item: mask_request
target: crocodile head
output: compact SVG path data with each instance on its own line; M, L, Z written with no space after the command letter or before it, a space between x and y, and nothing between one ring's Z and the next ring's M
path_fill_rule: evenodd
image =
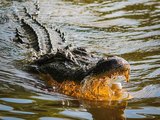
M126 82L129 82L130 74L130 64L124 59L120 57L114 56L109 56L111 57L104 58L100 60L99 61L93 69L92 72L93 75L98 76L102 78L104 77L108 77L110 78L120 76L124 76L126 80Z
M130 99L130 96L127 92L127 96L124 97L125 93L122 89L122 88L121 84L116 84L116 87L114 82L114 84L113 85L112 80L114 80L119 76L124 76L127 82L129 81L130 71L130 66L128 62L122 58L115 56L110 56L110 57L99 60L98 62L93 68L90 73L81 83L81 93L84 99L85 98L92 100L96 99L97 100L115 100Z
M119 76L123 76L125 77L127 82L129 81L130 67L129 63L125 60L122 58L116 56L112 56L104 59L99 60L99 61L92 69L88 74L80 83L80 84L75 81L70 80L66 80L61 83L57 83L55 84L59 84L55 86L59 86L60 89L57 89L64 94L79 98L83 99L94 100L101 100L99 101L108 100L115 100L130 99L129 96L123 98L123 92L117 92L117 93L114 91L118 89L114 87L114 90L112 85L111 87L110 84L110 79L111 81L113 77ZM51 80L54 85L55 85L54 80ZM123 88L119 88L121 89ZM122 90L118 90L120 91ZM49 83L50 85L50 82Z

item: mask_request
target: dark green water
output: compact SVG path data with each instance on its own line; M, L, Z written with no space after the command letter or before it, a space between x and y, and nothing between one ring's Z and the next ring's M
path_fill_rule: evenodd
M24 120L22 119L35 120L37 119L42 120L89 120L126 120L160 120L160 4L159 0L121 0L117 1L105 0L39 0L40 8L40 12L38 18L40 21L48 27L55 26L59 28L63 31L68 42L78 46L82 46L88 48L88 50L102 56L111 55L117 55L126 59L131 65L131 76L130 83L126 83L122 81L123 86L134 96L134 99L127 101L117 103L105 102L89 102L75 99L58 93L48 92L45 88L45 83L37 76L18 69L17 61L25 58L26 50L14 44L12 40L14 38L13 27L7 23L3 24L0 24L0 119L5 120ZM0 2L0 14L9 16L9 12L17 8L16 4L24 4L24 1L20 1L2 0ZM7 21L7 17L3 17L5 18Z

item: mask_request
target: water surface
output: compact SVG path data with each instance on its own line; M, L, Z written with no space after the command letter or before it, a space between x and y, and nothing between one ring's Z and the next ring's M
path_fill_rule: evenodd
M79 100L57 93L51 93L47 91L44 81L40 80L38 76L21 70L18 63L16 62L25 59L26 50L13 43L12 39L14 38L14 27L7 25L9 21L6 16L11 17L9 13L17 10L16 4L28 4L29 1L14 1L2 0L0 3L0 14L3 14L5 19L3 24L0 24L0 119L5 120L22 120L26 119L53 120L81 120L79 119L89 120L93 119L98 120L125 120L123 119L132 120L139 120L143 119L150 120L156 120L160 119L160 49L160 4L159 0L121 0L117 1L105 0L39 0L40 8L40 12L38 16L38 20L48 27L56 27L65 33L65 37L68 43L72 43L74 45L87 48L89 51L99 55L99 56L116 55L123 57L131 64L131 76L130 83L126 83L121 81L123 85L135 98L128 101L116 102L92 102Z

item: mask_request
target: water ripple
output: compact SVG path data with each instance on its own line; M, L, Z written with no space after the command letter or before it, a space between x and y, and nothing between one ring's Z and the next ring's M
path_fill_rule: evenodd
M129 103L127 108L123 107L117 110L111 109L98 108L96 102L94 105L90 105L91 109L88 109L83 102L72 101L71 105L69 102L74 99L67 96L64 96L58 93L48 93L45 89L45 83L33 75L24 71L19 70L14 62L12 61L25 59L25 54L26 50L15 45L12 41L15 35L14 30L15 28L10 24L11 20L4 24L0 24L0 108L1 114L0 119L5 120L17 120L30 119L31 115L35 119L39 119L43 120L50 119L86 119L101 118L106 119L106 115L108 115L108 119L125 119L123 112L125 114L127 119L143 119L158 118L160 110L159 109L159 102L160 94L159 95L160 66L160 4L159 0L130 0L126 1L122 0L119 1L103 0L40 0L40 13L38 16L38 20L48 27L58 28L65 33L65 37L68 43L72 43L75 46L83 47L87 48L89 52L95 53L101 56L114 55L122 56L124 58L131 64L131 79L129 84L124 83L124 87L136 97ZM18 0L12 1L3 0L0 10L0 12L6 10L7 15L10 18L9 14L12 9L18 7L15 5L27 4L29 1L19 3ZM29 10L32 11L32 7L28 6ZM67 101L64 105L63 99ZM96 107L96 109L92 109L92 107ZM9 9L5 10L8 6Z
M2 100L8 102L16 103L20 104L24 104L33 103L34 101L33 100L25 99L11 98L0 98L0 100Z

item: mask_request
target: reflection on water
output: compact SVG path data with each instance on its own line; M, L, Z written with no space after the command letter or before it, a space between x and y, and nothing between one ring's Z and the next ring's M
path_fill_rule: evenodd
M26 51L23 47L13 44L12 40L15 34L14 30L17 24L13 24L11 11L15 12L17 7L24 3L22 0L18 6L18 1L2 0L0 3L0 16L6 16L2 18L0 17L1 24L0 25L0 119L5 120L19 120L28 119L53 120L90 119L103 120L107 119L110 120L139 119L146 119L148 120L153 119L157 120L160 119L160 82L159 84L160 76L160 4L159 0L127 0L129 1L93 0L43 0L39 1L40 7L40 13L38 17L39 20L48 27L58 27L64 32L68 43L88 48L88 51L93 52L101 56L112 55L116 55L121 56L127 60L128 60L131 65L131 79L129 84L122 82L123 86L134 96L134 99L127 101L116 103L118 102L96 102L82 101L57 93L48 92L46 84L35 75L21 71L18 64L15 60L23 60L25 57ZM31 6L30 8L27 0L26 5L31 12L32 10Z

